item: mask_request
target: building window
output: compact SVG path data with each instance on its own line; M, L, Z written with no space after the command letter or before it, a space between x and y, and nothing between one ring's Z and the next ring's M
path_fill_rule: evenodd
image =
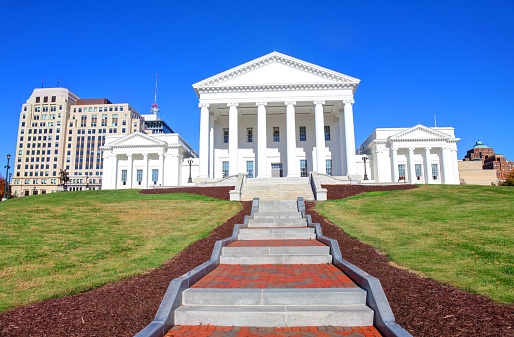
M127 179L127 170L122 170L121 173L121 180L123 185L126 185Z
M432 178L435 180L437 180L439 175L438 174L438 164L432 164Z
M158 169L152 169L152 180L154 183L154 185L157 184L158 180Z
M247 128L247 141L248 143L253 142L253 128Z
M330 126L325 125L324 127L325 137L325 141L330 141L331 139Z
M399 166L398 164L399 180L405 180L405 164L400 164Z
M136 174L137 179L136 179L138 183L138 185L141 185L143 173L143 170L137 170L137 176Z
M229 162L227 161L223 161L222 164L222 174L223 178L228 177L229 173Z
M279 127L273 127L273 142L279 142L280 140L280 134Z
M227 128L223 128L223 143L228 143L229 141L229 129Z
M415 171L416 177L418 181L421 180L422 174L422 165L420 164L415 164Z
M326 160L326 174L331 176L332 174L332 160Z
M299 140L302 141L306 141L306 126L300 126L299 129Z
M304 159L300 160L300 173L301 177L306 177L308 176L307 169L307 160L302 160Z
M247 161L246 164L247 177L250 178L254 178L254 161Z

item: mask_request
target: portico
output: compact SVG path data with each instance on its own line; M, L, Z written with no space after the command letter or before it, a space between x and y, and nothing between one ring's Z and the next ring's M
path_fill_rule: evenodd
M354 93L360 80L291 57L274 51L262 57L192 85L199 96L200 118L200 138L199 151L200 178L211 179L245 173L250 177L269 177L277 173L271 168L282 168L282 176L293 177L306 176L309 171L341 176L357 174L355 167L355 146L353 116Z

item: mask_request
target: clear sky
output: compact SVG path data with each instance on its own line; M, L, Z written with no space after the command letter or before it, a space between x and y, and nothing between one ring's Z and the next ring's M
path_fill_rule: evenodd
M452 126L461 140L458 144L458 159L479 139L510 160L514 160L512 129L514 122L514 0L420 1L365 1L355 0L317 1L104 1L21 1L0 0L0 113L3 122L0 134L0 168L4 177L7 153L15 154L18 121L22 105L44 78L45 87L55 87L59 77L61 86L69 89L81 98L107 98L114 103L128 103L140 113L147 114L153 102L155 74L159 73L158 104L167 123L198 151L199 117L198 99L191 84L276 50L285 54L361 79L355 98L354 113L356 145L360 145L376 127L411 127L418 124L433 126L435 114L438 126Z

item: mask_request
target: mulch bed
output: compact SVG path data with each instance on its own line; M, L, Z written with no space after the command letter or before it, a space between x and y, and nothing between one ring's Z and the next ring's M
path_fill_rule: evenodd
M209 237L196 242L161 267L148 273L80 294L41 302L17 308L0 315L0 336L133 336L152 320L170 281L208 260L211 254L215 241L231 235L234 224L243 222L245 214L250 214L251 202L242 202L243 208L238 214L214 230ZM343 257L380 280L384 288L397 321L414 336L514 336L514 306L498 304L487 298L467 293L418 276L390 265L388 258L372 247L351 238L340 229L318 214L314 209L315 202L307 202L306 207L314 222L320 222L324 234L337 240L343 249ZM412 185L392 186L362 186L326 185L329 199L355 195L370 191L412 188ZM232 187L178 188L172 192L196 193L228 200L228 192ZM144 193L170 193L160 189L142 191Z
M417 187L416 185L406 184L401 185L371 185L367 186L359 185L322 185L322 189L323 188L327 189L327 200L336 200L346 198L360 194L368 192L380 191L403 190L411 189Z
M190 187L168 188L163 188L149 189L141 190L140 193L145 194L154 194L177 193L186 193L203 195L215 198L222 200L229 200L230 198L229 191L235 188L232 186L217 186L215 187Z

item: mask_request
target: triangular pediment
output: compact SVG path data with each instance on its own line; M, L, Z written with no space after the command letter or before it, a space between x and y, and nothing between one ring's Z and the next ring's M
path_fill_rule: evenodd
M444 133L419 124L417 125L387 138L391 141L420 140L441 140L448 139L452 138L452 137Z
M360 81L359 79L318 66L289 56L278 52L273 52L264 56L231 69L194 84L193 86L197 92L202 89L215 87L251 87L274 86L291 86L314 85L341 85L350 86L356 88Z
M159 146L165 146L166 142L156 139L150 135L144 134L140 132L135 132L131 134L120 138L109 144L106 144L106 146L113 147L138 147Z

